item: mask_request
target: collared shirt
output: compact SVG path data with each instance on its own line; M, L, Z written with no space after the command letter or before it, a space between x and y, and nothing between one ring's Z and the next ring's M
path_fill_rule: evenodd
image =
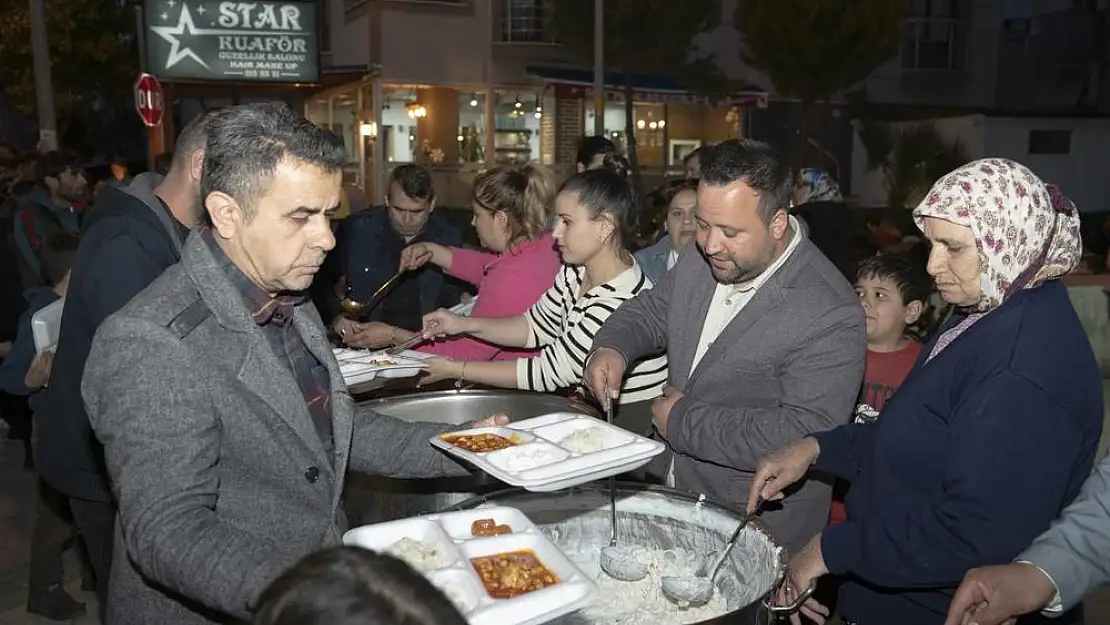
M690 372L692 374L709 349L739 312L743 310L759 290L785 263L797 247L803 236L801 227L795 217L790 216L789 221L792 232L792 238L781 255L757 277L743 284L717 284L705 318ZM672 459L666 478L666 484L671 487L675 487L674 474L674 460Z
M789 220L792 232L792 238L783 252L772 264L757 277L743 284L717 284L705 319L691 368L691 373L695 370L707 351L740 311L744 309L758 291L777 271L786 261L797 247L802 237L796 217L790 216Z
M292 324L295 307L305 299L303 295L284 294L272 296L253 283L231 260L217 243L210 229L206 228L202 231L202 237L242 297L252 320L260 327L275 355L289 370L297 384L304 399L314 426L327 453L331 455L333 447L332 419L330 401L330 378L326 368L313 356Z
M679 255L678 251L672 248L668 253L666 267L669 272L677 262L678 256Z

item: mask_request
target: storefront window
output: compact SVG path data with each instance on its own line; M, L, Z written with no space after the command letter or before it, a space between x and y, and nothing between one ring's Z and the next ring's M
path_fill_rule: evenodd
M495 121L494 137L495 147L495 164L520 164L535 160L540 160L540 150L541 120L544 114L541 95L537 90L496 90L494 111Z
M483 163L485 159L485 140L486 135L485 120L485 110L486 98L484 93L460 91L459 96L459 119L458 138L459 146L459 163Z
M609 137L620 151L626 151L625 137L626 139L625 126L626 116L623 102L607 102L604 111L604 120L605 136ZM584 102L585 112L583 134L587 136L593 136L595 121L594 104L591 100Z
M409 88L387 88L383 89L382 119L378 139L383 145L385 163L406 163L415 161L415 150L418 145L417 117L420 111L417 94L417 90Z

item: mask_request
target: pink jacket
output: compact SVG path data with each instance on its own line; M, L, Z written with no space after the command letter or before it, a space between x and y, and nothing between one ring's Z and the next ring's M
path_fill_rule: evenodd
M477 300L471 316L492 317L506 317L524 314L552 286L562 261L549 232L534 241L522 243L499 255L452 247L452 265L445 271L450 275L478 286ZM539 350L508 349L467 336L460 336L442 340L416 349L421 352L467 361L510 360L535 356Z

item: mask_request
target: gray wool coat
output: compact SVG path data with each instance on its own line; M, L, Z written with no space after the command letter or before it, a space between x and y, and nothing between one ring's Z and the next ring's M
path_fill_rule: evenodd
M119 515L108 610L109 625L186 625L246 620L260 591L287 567L313 550L339 543L346 523L340 500L347 468L387 476L416 478L467 474L466 470L430 446L428 438L442 432L444 425L407 423L352 405L317 311L307 302L297 307L292 320L305 345L329 371L335 451L330 459L314 428L304 400L289 368L279 361L259 327L250 318L243 299L202 239L195 232L187 241L182 259L101 326L95 336L81 388L95 434L103 444Z

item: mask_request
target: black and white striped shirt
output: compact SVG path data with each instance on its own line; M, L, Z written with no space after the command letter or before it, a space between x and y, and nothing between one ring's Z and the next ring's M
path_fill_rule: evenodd
M592 347L595 334L607 319L621 304L654 285L635 264L608 282L594 287L584 294L578 295L585 272L584 268L564 264L556 278L555 283L525 315L530 329L527 348L543 347L539 356L517 360L517 383L519 388L547 392L577 385L582 382L585 361ZM637 362L625 377L620 398L622 404L652 399L659 396L667 380L667 360L665 355Z

